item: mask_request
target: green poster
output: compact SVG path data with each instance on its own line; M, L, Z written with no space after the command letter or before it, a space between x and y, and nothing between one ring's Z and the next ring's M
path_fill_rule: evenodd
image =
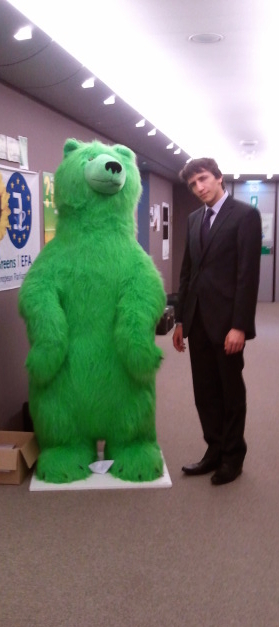
M45 243L49 242L55 236L57 219L57 211L55 207L54 198L54 173L44 172L43 175L43 197L44 217L44 221Z

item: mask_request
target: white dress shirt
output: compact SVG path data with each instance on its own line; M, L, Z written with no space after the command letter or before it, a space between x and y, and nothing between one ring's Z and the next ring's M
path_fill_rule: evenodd
M225 190L224 195L211 207L205 205L205 213L209 208L212 209L213 213L210 219L210 228L211 228L214 221L223 204L228 196L228 192L229 191Z

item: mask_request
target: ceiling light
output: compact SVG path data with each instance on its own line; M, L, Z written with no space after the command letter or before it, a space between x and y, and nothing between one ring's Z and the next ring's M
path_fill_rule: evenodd
M258 142L257 140L242 140L241 139L240 144L242 148L242 153L247 160L251 159L255 156L256 152L256 149Z
M83 82L81 86L85 89L89 88L93 88L94 86L95 81L94 77L92 77L88 79Z
M28 26L22 27L14 36L15 39L19 41L28 40L28 39L32 39L32 29L30 25Z
M237 173L235 174L234 175L234 179L239 179L240 175Z
M246 184L250 185L250 191L254 191L254 192L259 190L259 189L258 185L262 183L262 179L247 179L246 182Z
M180 154L181 152L181 148L177 148L174 152L174 154Z
M198 34L194 34L189 37L189 41L193 42L194 43L207 44L216 43L224 39L223 35L216 33L200 33Z
M148 132L148 136L152 136L156 135L156 128L153 128L152 130Z
M142 119L138 122L137 122L135 126L138 127L144 127L145 125L145 119Z
M271 179L273 176L273 174L272 173L268 173L266 176L267 179Z
M173 142L169 143L166 147L168 149L173 149L174 145L174 143Z
M115 104L115 95L111 95L111 96L107 98L104 102L105 105L110 105Z
M257 140L241 140L239 144L245 148L250 149L254 149L258 142Z

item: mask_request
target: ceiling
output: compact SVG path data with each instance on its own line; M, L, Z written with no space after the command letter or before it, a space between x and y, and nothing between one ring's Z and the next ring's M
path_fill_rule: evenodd
M218 0L134 0L114 0L114 4L102 3L103 11L101 17L100 3L92 0L86 15L72 10L68 3L49 0L47 4L33 3L52 16L52 27L42 28L42 17L34 19L33 38L21 43L12 37L19 28L31 22L29 12L27 18L7 0L0 0L0 80L86 126L111 141L126 144L137 153L141 170L151 171L174 181L178 179L178 172L189 157L210 156L215 158L224 174L265 175L269 172L279 176L278 142L279 134L277 95L277 70L279 39L276 32L278 11L275 0L235 0L231 3ZM78 32L90 44L91 60L85 64L79 51L74 56L62 48L66 33L76 43ZM221 40L215 43L195 43L189 39L192 34L221 34ZM58 6L68 7L63 29L58 27ZM80 84L93 73L96 79L93 89L82 89ZM117 95L115 104L104 106L103 101L113 93ZM16 3L23 12L31 3L26 0ZM135 126L143 116L147 123L141 129ZM147 134L154 126L158 129L154 137ZM174 144L173 150L165 148L172 140ZM102 37L102 48L97 40L98 32ZM181 148L181 154L173 154L176 148ZM108 12L111 5L115 14ZM129 39L124 41L123 31ZM144 54L148 49L149 55L147 59Z

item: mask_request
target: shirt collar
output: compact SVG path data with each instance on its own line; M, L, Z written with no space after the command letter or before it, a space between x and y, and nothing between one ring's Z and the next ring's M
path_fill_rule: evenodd
M228 192L226 189L222 197L211 207L210 207L214 213L215 214L217 214L221 208L223 204L228 196ZM205 205L205 210L206 212L209 208L207 205Z

